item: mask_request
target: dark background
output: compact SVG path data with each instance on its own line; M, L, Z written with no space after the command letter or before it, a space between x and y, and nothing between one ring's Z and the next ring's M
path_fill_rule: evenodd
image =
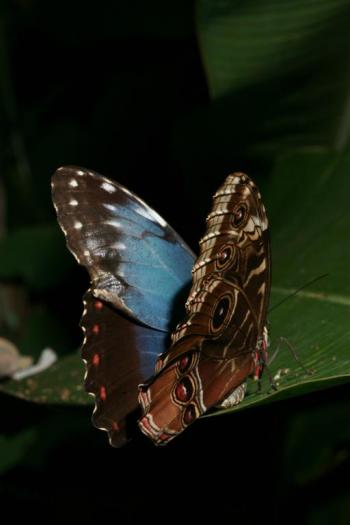
M233 170L247 171L262 185L268 178L273 161L269 155L249 151L249 137L256 140L255 109L266 105L253 94L251 113L242 111L239 94L218 104L212 124L231 134L230 148L221 149L215 144L201 143L203 114L215 107L209 95L207 80L198 49L193 2L135 2L131 8L119 2L105 2L99 6L82 2L52 2L19 0L1 3L0 50L1 100L1 190L4 205L0 219L1 235L16 233L14 252L19 276L1 280L0 326L3 336L15 341L23 352L37 356L48 343L62 356L77 349L82 338L77 324L81 313L81 297L88 284L87 276L65 250L63 237L58 230L53 260L46 257L47 246L42 239L42 227L56 224L50 196L50 177L58 166L66 164L81 165L115 179L133 190L169 221L195 251L212 194L227 173ZM330 403L326 392L228 416L201 420L164 449L157 449L141 435L123 449L115 450L108 445L106 436L90 426L91 408L59 408L34 405L2 394L0 460L3 473L0 483L1 514L58 524L72 519L90 523L112 520L118 523L199 521L255 523L264 519L271 523L349 523L349 445L333 438L341 429L350 389L339 386ZM34 252L44 259L41 275L35 275L18 263ZM229 123L225 120L225 105L236 108L237 120ZM303 79L292 77L291 89ZM270 101L276 96L276 85Z

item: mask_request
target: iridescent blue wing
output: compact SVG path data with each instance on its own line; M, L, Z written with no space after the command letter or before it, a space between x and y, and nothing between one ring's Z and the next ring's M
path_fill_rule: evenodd
M66 235L68 247L80 264L87 268L91 279L91 290L94 296L108 302L128 315L151 327L161 330L168 331L170 327L176 298L184 287L190 282L194 256L179 235L149 206L123 186L96 173L82 168L67 166L58 169L52 179L52 194L60 225Z
M91 289L84 296L84 311L81 322L85 336L82 348L82 356L86 364L85 390L95 396L94 425L109 432L111 445L118 446L126 442L128 421L137 409L138 385L144 382L153 374L157 356L166 350L167 332L177 297L190 279L194 256L182 240L155 211L124 187L93 172L77 167L63 167L56 171L52 180L52 195L60 225L66 236L68 247L80 264L87 268L91 279Z
M85 336L82 348L82 356L86 365L85 390L95 396L95 408L92 418L93 424L98 428L108 432L111 445L119 447L124 444L136 426L134 420L137 415L136 411L138 406L138 385L153 375L155 363L158 354L165 351L168 334L139 324L122 315L113 307L108 304L93 297L89 290L84 297L84 311L81 321L81 325Z

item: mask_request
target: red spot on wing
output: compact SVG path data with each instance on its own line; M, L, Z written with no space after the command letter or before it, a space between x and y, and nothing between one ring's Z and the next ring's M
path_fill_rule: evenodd
M94 304L94 308L97 310L101 310L103 307L103 303L100 301L96 301Z
M176 392L175 390L176 396L180 401L185 402L187 398L187 392L185 387L181 382L176 388Z
M190 354L185 354L180 360L178 363L180 373L184 373L191 367L192 355Z
M196 412L195 408L193 404L191 404L187 406L184 412L184 417L183 415L184 422L187 426L188 425L193 422L196 417Z
M101 386L100 389L100 398L102 401L106 401L105 400L107 396L106 388L103 386Z
M98 324L94 324L92 327L92 333L96 335L99 334L100 330L100 326Z
M113 421L112 424L112 428L114 431L118 431L120 428L117 422Z
M179 366L181 371L185 370L187 366L189 361L189 357L185 355L185 356L181 358Z
M99 354L95 353L93 356L92 360L92 364L97 367L98 365L99 367L100 362L100 358Z
M177 385L175 389L175 395L177 399L181 402L185 402L189 401L192 396L193 392L193 388L191 382L188 378L189 377L184 377Z

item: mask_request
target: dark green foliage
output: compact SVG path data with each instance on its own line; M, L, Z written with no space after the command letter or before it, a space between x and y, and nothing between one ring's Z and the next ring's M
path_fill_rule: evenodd
M22 506L28 516L60 523L64 520L139 522L148 513L162 519L189 520L183 505L193 503L197 509L197 520L255 523L264 518L273 523L348 524L349 511L349 458L350 294L349 261L350 204L349 95L349 6L347 1L200 0L196 2L110 3L38 1L4 2L1 8L0 51L0 335L14 342L22 353L36 358L47 345L59 354L58 363L44 373L20 382L0 382L2 405L0 448L1 490L6 509L17 514ZM250 396L231 414L205 417L164 451L155 450L141 436L121 451L109 449L106 436L90 426L91 400L83 391L83 366L79 357L81 297L88 285L87 275L67 252L50 199L50 176L62 164L84 165L129 186L152 206L196 249L213 193L225 175L234 170L246 171L259 183L271 223L273 276L271 306L319 275L328 275L270 312L272 350L281 336L287 337L313 375L306 375L284 345L271 366L271 374L288 367L276 393L272 391L266 374L259 394L254 383L249 385ZM189 497L193 483L199 492ZM112 487L105 483L113 475Z

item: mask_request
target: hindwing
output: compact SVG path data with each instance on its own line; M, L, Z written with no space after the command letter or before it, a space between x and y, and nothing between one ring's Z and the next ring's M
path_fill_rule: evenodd
M140 400L145 415L140 422L140 428L158 444L165 443L184 429L191 422L211 407L221 402L237 389L256 368L256 358L266 341L266 319L270 288L270 251L267 216L258 188L248 176L242 173L235 173L229 176L213 197L213 208L207 218L207 229L200 243L200 254L192 269L193 283L186 305L186 317L177 327L172 336L172 344L169 350L158 359L156 377L141 389ZM184 380L192 394L182 397L187 400L181 403L171 392L180 392ZM182 373L181 362L187 358L191 364Z
M85 336L81 351L82 357L86 364L85 385L85 390L95 396L95 407L92 419L94 426L108 432L111 444L118 447L127 441L129 434L126 427L127 417L138 409L137 388L139 384L149 378L154 373L154 365L159 353L163 351L166 347L167 334L136 323L120 313L107 303L96 299L89 290L84 297L84 309L81 324Z

